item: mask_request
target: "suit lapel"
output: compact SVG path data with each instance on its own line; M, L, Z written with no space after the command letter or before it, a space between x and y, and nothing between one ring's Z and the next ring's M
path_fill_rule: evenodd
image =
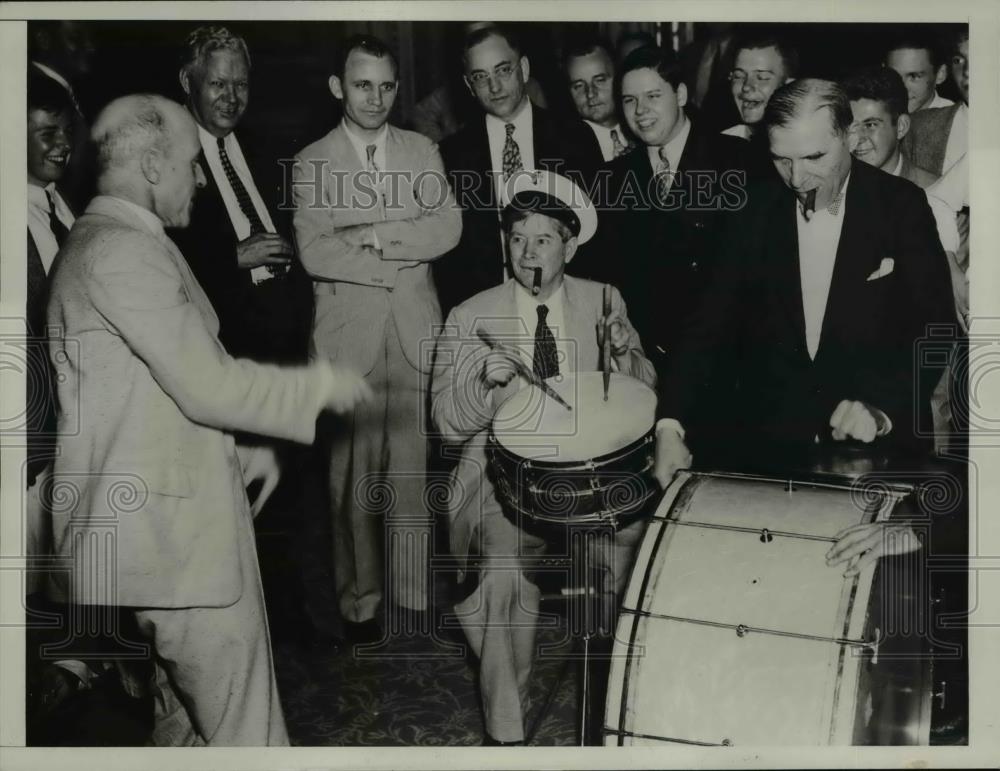
M769 263L774 265L778 291L797 344L806 356L806 344L799 247L797 228L797 198L782 186L777 205L778 217L772 231L773 237L767 240L769 251Z
M837 326L843 314L852 312L852 287L860 287L866 279L870 267L864 257L871 252L874 236L867 231L866 223L871 221L874 205L866 183L868 178L863 169L859 174L859 161L852 163L851 176L846 193L844 216L825 313L817 358L823 347L823 342Z

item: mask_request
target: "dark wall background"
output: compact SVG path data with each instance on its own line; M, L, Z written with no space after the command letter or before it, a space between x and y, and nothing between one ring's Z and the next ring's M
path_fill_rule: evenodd
M273 139L275 153L292 153L330 129L339 118L339 109L327 87L331 58L340 40L360 32L378 35L394 48L401 62L401 86L393 122L406 126L414 104L438 85L461 77L458 49L460 22L227 21L222 23L246 37L252 56L251 99L245 122L256 133ZM183 96L177 79L179 48L188 32L197 25L211 22L110 21L89 23L96 51L92 77L79 90L89 118L110 99L129 92L154 91L179 99ZM660 35L664 43L680 48L699 43L717 31L719 25L699 23L641 22L533 22L514 25L524 42L533 71L556 109L571 109L558 67L560 51L575 38L598 34L614 42L625 30L640 30ZM801 75L837 78L862 65L878 63L887 41L904 30L901 24L798 23L778 25L798 47L802 62ZM957 25L918 25L943 41ZM755 25L735 24L737 33Z

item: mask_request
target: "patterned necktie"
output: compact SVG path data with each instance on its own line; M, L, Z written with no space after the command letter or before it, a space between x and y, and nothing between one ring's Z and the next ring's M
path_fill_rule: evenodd
M658 151L660 161L656 171L656 181L657 197L660 202L665 202L673 180L673 175L667 155L666 150L666 146L661 146Z
M628 145L622 142L617 129L612 129L610 133L610 137L612 141L613 153L613 157L617 158L628 152L629 149Z
M559 369L555 339L550 328L546 325L546 318L549 310L546 305L542 304L537 307L538 321L535 332L535 337L533 361L533 369L541 378L546 379L559 374Z
M235 170L225 149L223 137L218 137L217 145L221 162L228 181L237 199L239 207L250 223L251 229L251 235L267 232L265 227L255 208L248 192Z
M523 169L523 165L519 147L513 136L515 128L514 124L506 122L505 126L506 134L506 138L502 154L502 173L505 178L509 178L516 172Z
M54 198L50 191L45 191L49 206L48 215L49 219L50 229L56 239L57 245L61 248L69 232L69 230L56 214L56 210Z

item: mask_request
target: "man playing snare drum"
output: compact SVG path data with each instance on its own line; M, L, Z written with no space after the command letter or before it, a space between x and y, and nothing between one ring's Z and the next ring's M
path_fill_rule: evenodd
M478 587L455 608L467 637L481 661L480 679L489 745L523 743L528 684L533 660L540 590L526 574L529 560L546 552L546 539L517 527L501 510L487 471L486 438L496 410L506 398L527 385L530 372L557 384L561 373L599 371L604 328L608 323L612 370L654 385L654 368L644 355L618 290L611 289L610 315L604 317L601 284L563 275L579 244L591 238L597 226L595 210L585 194L566 177L546 172L524 173L514 177L509 187L512 196L501 217L514 277L501 285L479 293L452 310L437 345L432 382L432 416L445 441L461 445L461 458L451 481L449 504L451 550L461 561L475 553L481 557ZM612 597L622 589L644 523L639 520L615 533L614 548L595 556L604 573L598 590ZM546 397L531 401L545 410L564 410L558 403ZM589 416L582 411L575 416L581 435Z

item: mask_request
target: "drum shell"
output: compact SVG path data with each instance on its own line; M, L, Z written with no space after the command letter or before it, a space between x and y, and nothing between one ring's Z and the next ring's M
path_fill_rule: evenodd
M617 526L643 511L649 501L659 490L651 474L654 461L655 442L652 429L639 439L618 451L586 461L559 462L524 458L502 445L490 433L486 448L492 482L499 502L509 514L539 523L584 525L588 524Z
M870 601L874 567L854 579L842 579L842 568L826 567L822 558L835 533L849 524L886 518L901 499L894 494L858 505L850 491L774 480L750 480L724 475L681 474L664 498L641 546L623 604L608 689L606 745L681 743L733 745L927 743L928 678L918 656L887 667L892 651L883 640L880 663L876 646L857 645L877 639L879 609ZM883 700L869 698L872 691L890 694ZM704 501L714 502L714 510L705 511Z

